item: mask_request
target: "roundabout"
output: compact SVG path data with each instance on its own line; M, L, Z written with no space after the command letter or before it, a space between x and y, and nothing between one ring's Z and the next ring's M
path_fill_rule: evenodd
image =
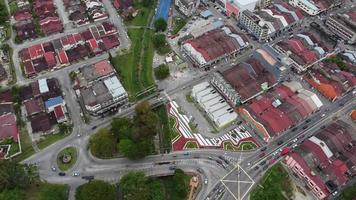
M58 168L62 171L66 171L73 167L77 160L77 151L75 147L71 146L63 149L58 153L57 158L57 164Z

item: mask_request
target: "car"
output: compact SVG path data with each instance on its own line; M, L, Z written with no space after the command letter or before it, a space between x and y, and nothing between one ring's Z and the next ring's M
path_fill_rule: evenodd
M200 173L204 173L202 169L201 168L197 168L197 171Z
M51 170L55 172L56 171L56 167L52 166L51 169Z
M174 165L172 166L171 167L170 165L169 170L175 170L176 168L176 166Z
M94 126L90 129L94 130L98 127L96 126Z
M326 114L324 112L321 116L321 118L325 117Z
M190 155L190 152L187 152L183 153L184 156L186 156Z
M208 179L206 177L204 180L204 184L207 185L208 183Z
M78 172L73 172L72 176L75 177L80 176L80 173Z
M303 126L302 129L304 130L308 128L308 126Z
M262 161L259 165L263 166L263 165L267 164L266 163L265 159L264 161Z
M266 147L264 147L260 150L263 151L264 151L268 148Z
M281 140L277 142L277 145L282 145L283 144L283 140Z
M258 156L261 158L267 154L264 153L262 153Z
M172 157L177 157L177 155L173 155Z
M327 127L324 125L319 128L324 129Z
M263 168L263 170L267 170L268 169L268 165L265 165Z
M293 132L295 131L299 128L296 127L290 130Z
M255 166L254 169L256 171L260 168L257 166Z
M295 144L291 147L294 148L295 148L299 145L297 144Z
M82 176L82 179L89 180L95 179L94 178L94 176Z
M305 122L307 123L311 121L311 119L307 119Z
M217 163L221 165L223 165L222 161L220 160L216 160Z
M65 176L67 174L63 172L59 172L58 175L61 176Z
M213 159L210 155L208 158L209 160L213 160Z
M294 142L294 143L298 141L298 138L296 138L291 141Z
M79 133L77 133L77 137L81 137L81 134Z

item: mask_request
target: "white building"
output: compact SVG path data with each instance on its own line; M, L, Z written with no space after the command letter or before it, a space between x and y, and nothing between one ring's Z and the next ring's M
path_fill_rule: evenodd
M195 11L198 6L200 1L194 0L175 0L175 5L181 13L188 17L190 17Z
M310 15L314 16L326 10L332 6L333 5L332 1L324 0L317 0L319 1L313 0L290 0L289 2L292 6L297 7L298 7Z
M221 128L227 125L232 122L237 118L237 114L217 91L214 87L213 87L207 82L203 82L193 87L191 95L199 104L205 111L210 120L213 121L218 128Z

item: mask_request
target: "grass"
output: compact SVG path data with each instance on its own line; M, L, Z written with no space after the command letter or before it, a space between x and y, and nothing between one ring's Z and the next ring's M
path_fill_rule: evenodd
M159 118L161 126L160 142L160 146L161 150L166 151L171 151L171 140L173 135L171 127L169 121L167 113L165 106L161 106L155 109L155 111Z
M10 85L15 84L17 82L17 78L14 64L12 58L13 53L13 49L10 47L9 51L10 67L11 81L7 84Z
M180 135L176 129L175 126L176 122L175 118L171 117L169 117L169 125L171 129L171 138L172 140L176 138Z
M52 134L44 136L45 138L40 140L37 145L38 145L39 149L41 149L41 150L54 143L68 136L69 134L70 136L70 133L64 134L56 133L58 134Z
M199 148L197 143L194 141L189 141L185 144L185 148L188 149L198 149Z
M340 200L352 200L355 196L356 198L356 185L352 185L354 186L351 186L347 188L343 191L341 195Z
M189 126L191 129L193 133L198 133L198 129L196 125L194 124L192 123L194 122L189 122Z
M186 97L187 102L192 103L194 102L193 97L189 94L187 94Z
M247 150L251 150L256 148L257 147L255 143L247 141L242 141L244 142L241 142L238 148L238 150L243 150L241 151Z
M58 153L57 158L57 164L59 169L63 171L67 171L69 169L76 163L77 157L77 152L75 147L67 147ZM70 155L71 157L71 161L68 163L64 163L62 162L62 158L64 154Z
M186 25L187 21L185 18L179 17L174 17L173 20L173 26L174 26L172 31L172 35L175 35L176 34Z
M224 150L231 151L238 151L238 147L237 149L230 141L226 141L225 143L224 141L224 146L223 144Z
M123 85L128 92L131 99L135 99L137 93L154 84L152 72L152 67L154 52L154 48L151 39L154 34L152 30L145 30L144 28L138 29L134 28L132 29L128 28L128 35L131 41L131 49L125 54L117 56L112 58L111 61L116 70L119 72ZM148 26L151 20L153 12L153 7L149 8L145 8L139 3L135 2L134 7L139 10L139 14L133 19L129 21L126 21L127 26ZM142 56L141 53L142 49L143 51Z
M258 184L254 190L250 193L250 200L266 200L271 199L278 200L293 199L293 188L292 183L287 172L285 170L281 164L276 164L268 170L262 179Z
M66 194L67 198L66 199L68 198L68 194L69 188L67 185L57 184L53 184L41 182L42 183L37 184L33 184L26 188L25 193L25 199L28 200L48 199L54 199L61 200L63 199L57 196L59 193L64 194ZM55 193L52 192L55 191Z
M21 147L22 153L14 158L15 161L18 162L19 162L29 157L35 153L35 152L32 146L32 142L30 136L28 134L27 130L24 128L23 127L20 131L20 137Z

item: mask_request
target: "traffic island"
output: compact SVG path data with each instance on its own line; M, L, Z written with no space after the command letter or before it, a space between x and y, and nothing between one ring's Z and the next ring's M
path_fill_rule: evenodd
M66 171L72 167L76 162L77 158L77 152L75 147L68 147L59 152L59 153L57 156L57 162L58 168L62 171Z

